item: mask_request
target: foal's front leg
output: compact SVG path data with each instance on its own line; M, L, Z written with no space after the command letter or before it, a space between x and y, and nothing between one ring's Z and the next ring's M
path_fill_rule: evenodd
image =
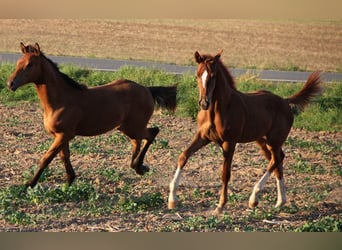
M177 195L176 194L180 179L182 170L190 156L197 151L202 147L206 145L210 142L207 138L202 138L199 132L197 132L194 137L189 147L180 154L176 171L174 177L171 182L170 185L170 190L168 202L168 208L173 210L176 206L178 201L177 199Z
M66 143L66 144L59 153L60 156L64 164L66 171L67 180L69 185L71 185L73 182L76 176L70 161L70 156L69 143Z
M56 134L55 139L53 143L48 150L43 156L40 161L38 166L38 170L30 181L26 183L26 187L30 187L33 188L37 183L43 171L58 153L65 145L68 141L65 136L64 134Z
M223 153L223 161L221 177L222 179L222 186L221 190L219 203L215 211L216 214L221 214L226 203L227 203L228 198L228 183L230 179L231 175L231 166L236 144L232 143L224 142L221 147L222 147Z

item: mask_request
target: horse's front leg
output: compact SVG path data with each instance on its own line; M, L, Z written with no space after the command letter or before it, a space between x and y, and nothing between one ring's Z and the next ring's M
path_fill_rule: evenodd
M221 214L226 203L227 203L228 198L228 183L230 179L231 175L231 167L233 156L235 149L236 143L223 142L221 146L223 150L223 162L221 175L222 181L222 187L221 189L219 202L217 207L215 211L215 214Z
M197 151L202 147L206 145L210 142L207 138L202 138L199 132L197 132L194 137L189 147L181 153L178 159L178 162L176 171L174 177L171 182L169 186L170 186L170 190L168 202L168 208L173 210L176 206L178 201L177 199L177 195L176 194L180 179L182 170L190 156Z
M64 135L65 134L56 134L55 139L53 143L48 150L43 156L40 161L38 167L38 169L32 179L26 183L26 187L30 187L33 188L37 183L40 177L44 170L53 159L58 153L65 145L68 141Z
M62 160L66 170L66 174L68 183L70 185L72 184L76 176L70 161L70 156L69 143L66 143L66 144L61 150L59 153L60 156Z

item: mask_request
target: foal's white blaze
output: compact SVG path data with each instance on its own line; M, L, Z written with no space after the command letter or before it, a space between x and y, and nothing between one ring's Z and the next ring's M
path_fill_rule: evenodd
M205 90L206 86L206 83L208 74L209 73L205 70L202 74L201 78L203 87Z

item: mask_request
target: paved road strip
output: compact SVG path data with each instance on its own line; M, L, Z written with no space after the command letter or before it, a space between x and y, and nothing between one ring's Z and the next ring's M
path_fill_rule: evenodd
M96 70L105 71L115 71L124 66L130 66L160 69L173 74L182 74L186 72L194 73L197 67L193 66L185 66L155 62L151 62L127 60L104 59L76 57L56 56L48 56L51 60L59 64L71 64ZM304 82L311 72L286 71L268 70L240 69L229 69L235 78L236 77L248 73L252 76L256 76L262 80L273 81ZM15 63L22 54L8 53L0 53L0 63ZM327 82L342 81L342 73L323 73L323 79Z

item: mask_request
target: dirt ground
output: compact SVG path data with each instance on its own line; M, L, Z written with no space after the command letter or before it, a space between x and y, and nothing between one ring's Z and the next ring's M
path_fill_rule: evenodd
M44 213L44 209L56 206L67 206L75 216L57 218L47 216L46 221L31 225L14 225L0 217L0 231L142 231L183 230L174 225L187 221L195 216L210 217L218 198L218 193L220 186L220 176L221 154L219 148L210 145L197 152L186 165L178 194L182 203L175 212L167 209L168 186L173 175L179 153L188 145L196 129L196 123L190 119L177 117L156 111L151 120L151 124L158 125L161 129L156 142L147 153L145 161L152 169L147 177L137 176L128 166L131 154L129 141L125 141L120 145L109 145L105 142L109 134L102 135L103 142L97 151L87 154L72 154L71 160L79 180L90 182L101 192L114 192L112 186L94 173L97 168L114 168L124 176L126 181L131 182L137 195L149 192L160 192L165 200L165 205L155 211L143 211L135 213L125 213L113 212L100 217L77 215L79 207L76 203L38 205L25 208L28 213ZM222 224L212 231L224 231L242 228L243 223L257 230L264 228L272 231L291 230L306 223L307 221L329 215L337 219L342 213L341 197L342 191L341 176L334 173L342 166L341 146L342 134L326 132L309 132L293 128L289 137L290 142L284 146L286 157L284 162L288 201L284 209L274 215L270 220L257 218L250 219L251 212L247 206L248 198L254 185L264 172L266 164L257 147L252 143L238 145L234 156L232 178L230 186L230 198L241 197L243 198L228 204L225 211L233 220L234 228L227 229ZM28 168L37 164L42 154L41 145L46 144L50 136L43 128L42 111L38 104L21 102L14 106L0 105L0 189L23 183L23 174ZM265 214L275 205L276 191L274 177L267 183L259 204L260 210ZM57 174L65 171L59 160L55 160L49 165L53 175L41 185L60 185L65 182L63 175ZM322 171L299 171L293 166L298 166L298 160L324 170ZM304 147L297 142L308 142L314 145L322 144L323 151L311 147ZM326 149L326 145L340 145L332 150ZM115 150L113 154L107 154L105 150L111 147ZM209 191L215 195L205 196Z

